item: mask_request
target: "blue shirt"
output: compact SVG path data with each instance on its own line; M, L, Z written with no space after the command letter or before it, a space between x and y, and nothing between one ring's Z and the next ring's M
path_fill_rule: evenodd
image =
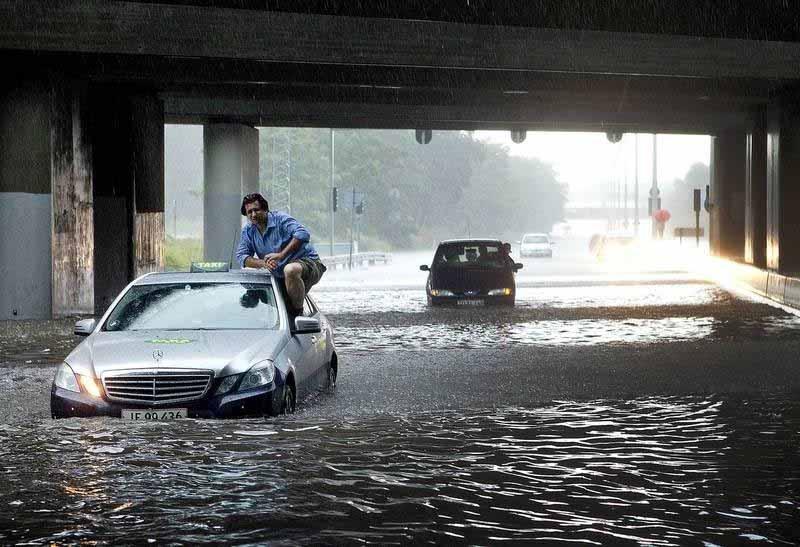
M291 242L293 238L301 241L301 246L293 253L280 262L277 269L271 273L276 277L283 277L283 267L288 263L297 259L306 258L318 260L319 256L314 248L310 243L310 235L307 229L295 219L286 213L279 211L268 211L267 226L262 236L257 226L249 222L242 230L239 244L236 255L240 266L244 267L245 258L257 255L257 259L271 253L278 253Z

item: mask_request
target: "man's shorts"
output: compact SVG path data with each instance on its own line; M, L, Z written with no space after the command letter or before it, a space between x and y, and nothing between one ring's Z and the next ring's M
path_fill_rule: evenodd
M324 273L327 269L323 263L319 259L302 258L292 261L298 263L302 266L302 272L301 277L303 281L306 292L314 285L318 283Z

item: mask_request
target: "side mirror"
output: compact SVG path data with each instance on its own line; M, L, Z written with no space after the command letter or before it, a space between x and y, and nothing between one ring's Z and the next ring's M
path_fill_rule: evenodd
M418 268L422 271L429 271L429 266L427 265L422 265Z
M93 318L76 321L74 328L74 334L80 336L88 336L92 333L96 326L97 323L95 318Z
M310 317L301 317L295 317L295 327L294 332L298 334L315 333L321 332L321 325L319 319Z
M514 271L519 271L517 270L523 269L523 264L521 263L515 263L514 266Z

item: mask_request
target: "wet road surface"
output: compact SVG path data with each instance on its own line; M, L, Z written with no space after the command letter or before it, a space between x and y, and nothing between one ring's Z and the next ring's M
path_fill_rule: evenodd
M522 280L516 309L426 309L423 290L409 288L417 279L360 285L355 298L348 275L334 275L314 293L336 328L341 361L338 389L303 402L300 413L286 418L225 421L188 420L157 424L127 423L112 419L50 421L47 396L55 367L77 341L70 333L73 321L2 323L0 361L0 543L181 543L480 543L521 542L648 545L773 543L793 544L800 541L800 320L782 309L730 292L692 276L671 275L621 282L562 282L556 288L532 277Z

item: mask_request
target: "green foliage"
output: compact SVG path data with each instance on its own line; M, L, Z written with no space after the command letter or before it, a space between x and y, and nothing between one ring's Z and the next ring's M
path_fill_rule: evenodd
M188 271L192 261L196 261L201 260L203 256L202 249L202 240L198 239L176 239L167 235L165 243L165 269L168 271Z
M430 145L417 144L412 131L385 130L335 130L335 184L339 189L340 208L336 214L336 241L349 240L351 212L340 206L354 188L366 195L364 213L361 218L362 242L368 241L370 249L382 243L392 249L428 246L434 241L451 237L480 236L498 237L530 231L549 231L553 223L562 220L567 189L558 182L551 167L537 160L510 156L506 147L481 141L466 132L436 132ZM330 130L317 129L263 128L260 133L260 148L262 189L269 200L272 195L271 181L276 161L281 161L280 147L274 150L275 136L289 135L291 144L292 214L310 229L316 242L329 239L330 189Z

